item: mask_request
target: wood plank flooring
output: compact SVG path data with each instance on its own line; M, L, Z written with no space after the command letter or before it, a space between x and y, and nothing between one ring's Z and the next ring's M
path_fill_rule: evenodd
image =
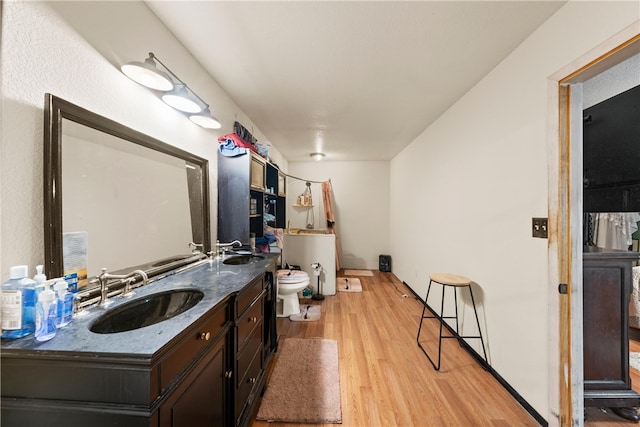
M337 296L329 296L323 301L301 300L301 304L321 304L323 317L318 322L292 322L287 318L278 319L278 331L281 340L291 337L302 338L318 337L338 340L343 427L404 426L492 426L496 427L537 426L536 420L468 353L453 340L444 340L441 371L436 372L415 342L422 305L393 274L374 271L374 277L359 276L363 289L362 293L337 292ZM255 416L251 427L300 427L306 424L255 421ZM423 330L437 343L438 324L432 320L425 320Z

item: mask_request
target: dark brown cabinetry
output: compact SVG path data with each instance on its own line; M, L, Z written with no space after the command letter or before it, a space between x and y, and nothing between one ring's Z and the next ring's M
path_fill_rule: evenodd
M286 224L286 200L285 175L275 166L253 152L235 157L228 157L218 154L218 240L222 242L229 242L238 239L245 245L249 245L250 233L254 233L257 238L263 236L264 220L264 213L273 215L273 219L267 223L274 228L284 228Z
M226 340L222 339L218 341L208 353L189 374L161 407L159 412L160 426L167 427L196 426L227 426L226 415L226 407L229 393L227 391L227 379L231 376L231 372L226 370L227 363L226 350Z
M132 427L170 427L204 425L225 426L226 409L231 398L227 350L230 342L230 301L224 301L213 308L198 321L182 333L176 342L157 358L147 358L132 354L128 357L103 355L41 353L36 352L18 353L2 351L2 426L45 426L94 427L124 425Z
M263 353L264 321L264 305L266 292L263 277L254 281L238 295L235 304L235 311L236 315L234 331L235 337L235 350L234 354L236 378L235 387L235 405L234 410L236 426L246 425L254 407L257 402L257 398L264 386L265 376L265 369Z
M632 289L632 263L640 257L640 253L624 251L606 250L593 247L585 247L583 255L583 314L584 394L585 406L621 408L640 407L640 395L632 390L629 374L629 300Z

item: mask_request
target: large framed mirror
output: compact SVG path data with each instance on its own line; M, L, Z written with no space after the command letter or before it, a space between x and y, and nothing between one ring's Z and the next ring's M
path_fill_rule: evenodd
M167 271L193 261L197 254L210 251L209 201L208 190L208 161L52 95L45 94L44 192L45 271L49 278L77 273L80 288L105 267L110 272L122 272L142 268L151 275Z

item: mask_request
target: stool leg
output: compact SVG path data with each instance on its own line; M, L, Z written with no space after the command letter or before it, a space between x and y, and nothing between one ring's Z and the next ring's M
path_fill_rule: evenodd
M459 325L458 305L457 302L457 287L453 287L454 295L455 315L455 330L458 341L460 345L462 345L460 336Z
M425 316L425 311L427 310L428 300L429 293L431 288L432 280L430 280L424 304L422 315L420 320L420 324L416 340L418 345L433 366L435 370L439 370L440 368L441 349L442 333L442 320L440 320L440 329L438 351L438 361L436 365L420 342L419 338L420 336L423 320L426 318L436 318L436 316ZM443 310L444 304L444 285L443 287L443 292L442 296L440 317L442 317Z
M441 347L442 341L443 335L442 337L444 319L443 318L444 307L445 291L446 286L442 285L442 296L441 301L440 320L439 335L438 350L438 360L437 365L438 366L434 365L435 370L439 372L441 360Z
M428 290L424 301L423 311L421 316L419 328L416 340L417 338L418 345L420 345L419 341L419 337L421 332L422 324L425 317L424 314L427 308L427 303L430 290L432 282L432 280L431 279L428 286Z
M488 367L488 361L484 342L480 326L479 320L475 303L472 291L470 284L468 287L469 289L473 307L477 325L482 347L486 366L485 368Z

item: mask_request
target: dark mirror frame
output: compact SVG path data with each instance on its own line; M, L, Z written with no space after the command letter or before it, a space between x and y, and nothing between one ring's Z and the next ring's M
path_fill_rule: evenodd
M179 158L201 167L201 195L191 189L189 194L192 216L192 234L194 242L203 244L202 252L207 253L211 248L210 232L208 160L197 156L144 134L57 97L49 93L45 94L44 129L44 230L45 252L45 271L48 278L63 277L64 272L62 239L63 231L62 204L62 120L66 119L106 133L138 145ZM201 212L201 221L195 220L197 210ZM179 266L172 263L161 271ZM159 260L149 260L150 264Z

